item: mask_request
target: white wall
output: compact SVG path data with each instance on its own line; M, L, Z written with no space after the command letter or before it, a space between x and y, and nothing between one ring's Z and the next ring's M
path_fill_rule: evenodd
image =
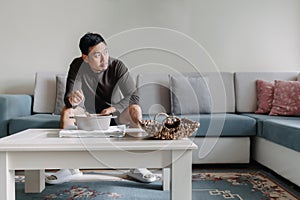
M1 0L0 5L0 52L1 58L0 93L33 93L34 81L34 75L36 71L51 71L66 72L69 64L73 58L80 55L78 44L79 38L86 32L99 32L107 39L111 55L122 59L131 70L143 70L148 69L187 71L291 71L300 69L300 0L294 0L88 0L84 1L74 0L25 0Z

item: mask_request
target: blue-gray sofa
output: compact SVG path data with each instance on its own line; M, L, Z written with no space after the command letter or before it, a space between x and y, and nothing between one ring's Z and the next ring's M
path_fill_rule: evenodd
M251 158L259 162L298 185L300 185L300 116L274 116L255 114L257 105L256 86L255 82L259 79L270 81L275 79L296 81L300 72L207 72L205 73L166 74L158 73L143 73L134 75L140 96L140 101L143 112L143 118L152 119L155 113L164 112L199 121L201 125L197 132L191 137L198 146L198 150L193 152L193 164L219 163L248 163ZM59 111L62 106L62 98L64 91L65 75L45 72L36 74L34 95L21 94L17 95L0 94L0 136L4 137L29 128L59 128L60 118Z

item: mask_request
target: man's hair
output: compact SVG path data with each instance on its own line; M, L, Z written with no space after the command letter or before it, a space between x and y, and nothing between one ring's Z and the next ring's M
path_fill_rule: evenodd
M102 42L105 44L106 44L105 40L104 39L100 34L94 33L86 33L80 40L79 47L81 51L82 54L87 55L88 55L90 48Z

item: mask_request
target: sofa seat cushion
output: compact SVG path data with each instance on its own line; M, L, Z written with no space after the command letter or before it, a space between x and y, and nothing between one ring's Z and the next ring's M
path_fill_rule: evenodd
M296 151L300 152L300 120L290 120L274 119L270 119L272 120L268 120L264 121L263 126L263 132L261 137L262 137L280 145L287 147Z
M206 136L210 137L241 137L252 136L256 135L256 120L252 118L235 114L221 113L213 113L215 114L211 114L179 115L175 115L181 118L185 117L191 120L200 122L200 126L197 132L194 133L193 136L198 137L202 137ZM143 115L143 119L153 119L153 116ZM163 117L159 117L158 120L160 123L165 118Z
M9 134L17 133L17 132L31 128L59 128L60 126L60 115L44 114L35 114L33 115L27 116L14 118L10 120L9 125Z
M241 113L241 115L246 116L253 118L257 120L257 134L258 136L262 136L263 130L263 124L265 120L296 120L300 120L300 117L290 116L273 116L260 114L246 113Z

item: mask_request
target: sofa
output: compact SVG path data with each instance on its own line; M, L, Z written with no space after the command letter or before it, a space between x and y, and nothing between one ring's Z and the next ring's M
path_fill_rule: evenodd
M193 164L244 163L249 163L251 158L255 160L296 184L300 186L300 116L271 116L267 114L256 114L257 104L257 95L256 80L260 79L268 81L279 80L294 81L298 80L299 72L220 72L158 73L145 73L133 74L140 97L140 104L142 108L144 119L153 119L156 113L163 112L181 117L185 117L200 122L200 128L190 138L198 145L198 149L193 152ZM60 110L63 105L63 98L66 75L62 73L36 72L34 95L22 94L0 94L0 133L2 137L30 128L59 128L60 120ZM116 94L117 98L120 98L120 94Z

